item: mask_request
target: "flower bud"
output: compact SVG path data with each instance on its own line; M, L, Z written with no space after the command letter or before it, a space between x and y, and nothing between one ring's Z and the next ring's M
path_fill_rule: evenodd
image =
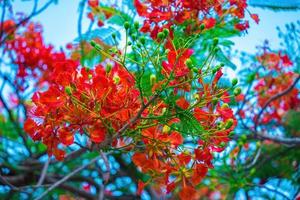
M132 34L131 39L132 37L132 39L134 42L137 38L136 34Z
M234 91L234 95L237 96L240 94L241 94L241 88L235 88Z
M72 95L72 88L70 86L66 86L65 88L65 92L69 95Z
M238 83L238 79L237 78L233 78L235 79L232 79L231 84L232 82L232 86L234 86Z
M199 73L199 70L195 67L192 68L192 69L195 73Z
M214 52L217 53L217 52L221 50L219 49L221 48L218 47L214 48Z
M139 42L140 40L140 43L144 45L146 42L146 41L145 37L141 36L143 37L140 37Z
M169 30L166 28L164 28L163 31L164 35L167 36L169 35Z
M120 80L120 77L117 75L116 74L113 78L113 80L115 84L119 84Z
M143 45L139 42L137 42L136 46L139 48L143 47L141 46Z
M152 74L150 76L150 84L153 85L155 84L156 80L156 75Z
M227 108L229 108L229 105L227 103L223 103L221 107L222 109Z
M221 142L220 145L221 149L222 148L226 146L226 143L225 142Z
M168 133L171 129L169 126L165 125L164 124L162 132L164 133Z
M247 81L249 83L250 83L254 81L256 75L257 74L253 73L249 75L248 74Z
M225 128L227 129L231 128L233 124L234 120L233 119L229 119L226 121Z
M90 43L92 47L94 47L96 50L101 51L102 50L100 45L98 44L97 44L93 39Z
M161 40L164 39L165 35L163 32L159 32L157 35L157 38Z
M128 21L127 21L124 23L124 27L126 30L130 28L130 25Z
M255 167L254 169L253 167L250 171L250 175L254 175L256 171Z
M204 30L205 28L205 24L201 24L200 26L200 30Z
M256 143L257 148L261 147L261 142L259 141L257 142Z
M243 134L244 135L241 135L240 139L242 140L240 141L246 142L247 140L247 135Z
M112 38L115 39L116 39L116 34L114 33L112 33Z
M220 98L214 97L212 100L212 104L215 105L218 103L219 99Z
M218 122L217 127L219 130L223 129L224 125L224 122Z
M185 62L185 63L188 67L189 68L191 69L193 67L193 63L191 59L189 57Z
M136 21L134 23L134 28L138 30L139 28L139 23L140 22Z
M97 43L93 40L91 40L90 43L92 47L95 47Z
M213 41L213 46L217 46L219 41L219 39L218 38L214 38Z
M111 71L112 67L112 65L108 63L106 66L106 73L109 73Z

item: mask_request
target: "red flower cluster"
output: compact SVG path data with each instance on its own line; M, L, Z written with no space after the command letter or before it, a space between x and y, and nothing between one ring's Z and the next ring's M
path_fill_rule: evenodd
M44 43L42 36L42 28L39 24L30 23L25 26L25 31L18 32L14 32L13 36L5 42L5 50L12 52L15 57L14 61L17 66L18 64L18 70L17 75L15 80L16 84L20 87L20 91L26 89L26 83L30 78L37 79L39 84L49 80L52 76L51 72L54 70L56 61L57 62L66 60L64 52L54 52L53 47Z
M187 0L147 0L143 2L139 0L134 0L134 4L136 8L139 15L145 18L144 24L140 31L145 32L150 32L152 38L156 38L158 32L159 32L164 28L170 28L173 24L180 25L189 22L186 28L187 32L196 32L200 31L200 25L204 24L206 29L209 29L215 26L217 17L212 17L212 12L214 12L216 16L222 18L226 15L228 15L242 19L245 17L245 10L247 6L246 0L229 0L229 3L226 3L222 0L197 0L193 1ZM257 15L253 15L255 21L259 21ZM245 21L246 25L249 22ZM236 28L240 30L237 26Z
M185 82L191 78L190 73L191 72L189 68L186 63L186 61L190 58L193 53L193 49L178 49L170 48L167 57L167 61L163 61L162 64L162 73L167 79L173 77L170 82L170 85L176 86L177 89L182 89L186 91L190 91L190 85L188 82L185 84L180 84Z
M87 17L92 21L94 21L96 17L97 19L97 25L100 27L104 25L104 21L108 19L113 15L113 11L109 9L105 9L100 6L99 4L99 0L89 0L88 3L89 9L90 7L90 12L88 12Z
M14 21L12 20L7 20L2 23L0 23L0 27L2 27L3 33L8 34L6 35L14 34L14 33L16 29L16 25ZM1 37L0 39L2 39Z
M229 140L229 133L233 130L236 125L236 121L233 115L233 111L228 106L229 98L228 93L221 89L217 89L216 85L222 75L221 69L215 76L211 83L205 83L200 77L199 82L201 86L196 95L197 102L193 105L188 102L184 97L180 97L176 102L177 106L184 110L188 110L192 112L196 121L203 127L203 130L193 136L197 141L196 143L190 142L194 145L192 150L183 145L184 139L178 131L172 127L181 121L179 118L173 118L164 125L160 124L143 130L140 139L145 144L145 149L141 150L133 155L132 159L135 165L139 166L143 173L147 173L152 176L149 182L139 184L139 192L151 181L155 182L158 190L163 193L162 188L168 193L179 187L181 188L179 195L181 199L197 199L197 192L196 187L202 180L205 176L209 168L213 168L212 162L213 156L213 152L220 152L224 150L226 144ZM164 114L164 110L168 109L171 114L177 112L162 102L157 102L156 106L150 106L143 114L144 119L147 119L147 116L159 116ZM213 103L214 97L224 102L222 106L218 103Z
M293 64L287 55L282 55L281 53L265 52L256 58L264 67L264 69L273 72L263 76L258 75L258 81L254 88L257 94L259 106L263 107L269 99L278 94L282 92L288 88L293 84L294 80L298 75L287 68L293 65ZM295 87L288 93L282 97L278 99L273 101L269 104L268 109L264 113L262 119L262 123L266 124L273 120L277 123L282 123L282 118L288 111L292 109L296 109L300 104L299 94L299 90Z
M35 93L32 99L34 105L31 110L31 113L24 126L25 131L35 140L42 140L47 147L49 155L54 154L57 159L63 159L64 152L58 148L58 144L71 145L74 141L74 134L79 133L87 135L93 143L102 143L105 139L117 137L115 133L135 115L140 107L139 96L139 92L134 88L135 83L131 75L117 64L109 71L105 71L104 67L100 65L93 70L89 70L85 68L78 70L78 64L72 60L68 60L63 62L57 62L53 75L52 83L47 91Z

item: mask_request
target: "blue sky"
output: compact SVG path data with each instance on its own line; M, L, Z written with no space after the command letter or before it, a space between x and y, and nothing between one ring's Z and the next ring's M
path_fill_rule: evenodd
M63 46L77 37L78 4L80 0L60 0L57 5L52 5L45 11L35 18L35 21L41 22L44 28L44 36L47 42L52 43L57 48ZM259 25L257 25L251 21L251 27L245 36L238 38L234 38L235 45L235 49L245 51L254 54L256 46L262 44L265 39L270 40L271 47L275 48L279 48L279 40L277 35L276 26L283 27L286 23L295 22L296 20L300 20L300 11L276 11L276 12L266 9L249 7L249 10L253 13L259 14L261 20ZM15 7L15 11L22 11L29 12L32 6L32 1L15 1L14 5ZM88 20L85 20L84 27L88 26ZM46 0L41 0L40 4L47 2Z

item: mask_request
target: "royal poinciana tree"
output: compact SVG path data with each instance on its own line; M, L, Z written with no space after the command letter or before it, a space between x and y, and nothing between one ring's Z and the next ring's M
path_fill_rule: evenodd
M249 19L259 24L259 17L248 9L246 0L135 0L111 1L84 0L79 3L78 26L78 37L60 50L43 41L42 24L36 22L33 18L57 1L50 0L44 4L34 0L32 13L14 14L14 2L6 0L1 0L0 40L1 49L0 72L0 140L0 199L190 199L254 199L258 197L269 199L296 199L300 189L299 164L300 155L299 72L300 25L294 24L288 25L285 30L278 30L282 41L281 49L273 51L267 41L260 46L256 55L242 53L234 57L241 59L241 66L236 67L231 61L232 36L244 36L249 28ZM91 21L87 31L82 29L82 20L86 16ZM235 70L236 77L229 76L228 71Z

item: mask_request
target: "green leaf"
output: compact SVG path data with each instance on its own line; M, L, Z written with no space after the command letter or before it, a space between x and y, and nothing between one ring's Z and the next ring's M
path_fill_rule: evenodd
M180 107L176 106L177 113L177 117L181 120L180 124L177 124L179 129L179 132L183 133L184 135L199 136L204 130L202 126L190 111L181 109Z
M221 51L218 51L216 55L216 59L220 62L224 63L224 64L234 70L236 70L236 68L237 68L235 64L230 61L229 58L227 58L225 54L220 50Z
M116 35L116 39L119 40L121 39L121 35L119 31L115 28L111 26L105 27L106 26L102 27L101 27L86 33L82 35L82 40L89 41L95 38L99 38L100 39L104 42L109 45L114 45L113 38L112 39L112 34L114 34ZM77 38L74 40L78 42L81 40L78 38Z

